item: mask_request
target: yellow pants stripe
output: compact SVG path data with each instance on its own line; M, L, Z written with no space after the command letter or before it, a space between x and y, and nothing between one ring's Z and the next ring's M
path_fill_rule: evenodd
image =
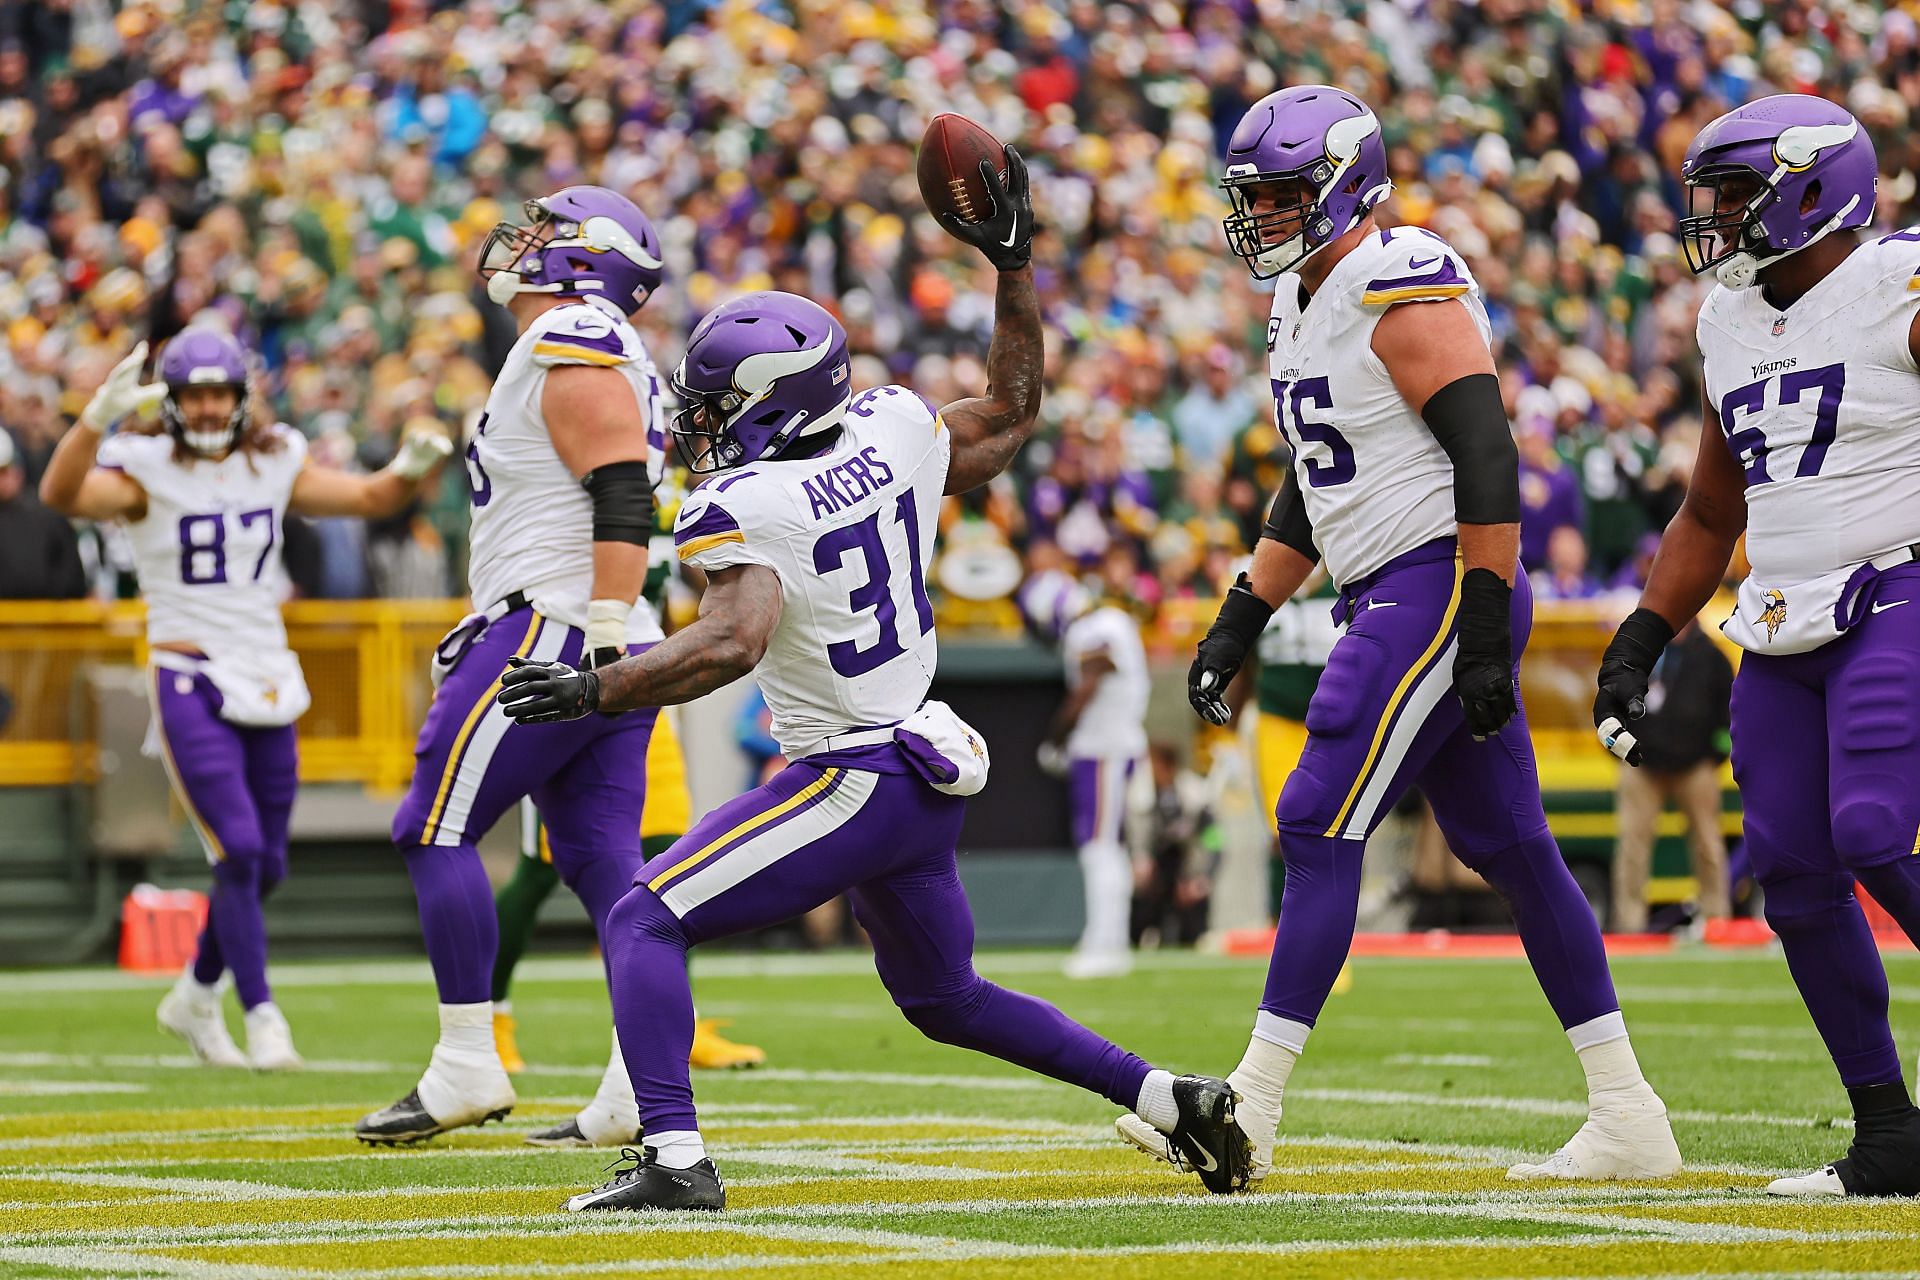
M1406 671L1391 695L1377 723L1373 738L1364 761L1334 821L1322 835L1327 838L1334 838L1348 821L1353 807L1378 764L1381 749L1398 714L1414 684L1446 642L1459 604L1462 563L1456 556L1454 582L1449 602L1435 635L1420 656Z
M467 715L449 753L435 797L419 841L423 845L431 844L437 832L452 784L461 764L467 743L482 715L492 703L501 687L501 678L497 676L474 704ZM535 642L544 619L537 612L530 617L527 631L514 656L525 657Z
M827 768L819 778L783 802L746 820L649 881L647 886L657 893L668 883L736 840L768 825L783 815L809 802L836 785L843 772L840 768Z

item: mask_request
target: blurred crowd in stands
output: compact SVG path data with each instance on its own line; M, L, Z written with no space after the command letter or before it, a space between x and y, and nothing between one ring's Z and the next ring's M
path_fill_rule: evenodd
M0 414L25 484L0 488L0 504L26 502L50 448L113 363L139 339L215 311L260 352L258 404L310 435L319 461L375 468L416 417L467 430L514 335L468 269L481 238L526 199L574 182L603 183L633 196L664 234L670 279L638 321L657 362L669 368L698 317L734 293L773 286L808 294L837 310L854 340L857 382L908 381L939 402L979 389L992 314L992 270L924 215L912 170L924 121L948 109L975 118L1026 155L1044 228L1034 254L1050 333L1045 428L1007 478L953 505L939 582L951 600L992 599L1012 589L1025 566L1073 565L1140 607L1213 594L1252 539L1283 462L1262 366L1268 297L1223 244L1217 155L1245 106L1288 82L1333 81L1373 104L1385 127L1397 191L1383 218L1429 226L1464 252L1484 290L1523 466L1526 559L1542 597L1580 598L1637 582L1688 478L1697 430L1698 368L1691 330L1704 285L1687 274L1674 238L1678 163L1695 130L1731 105L1771 91L1818 92L1844 103L1872 130L1883 164L1880 223L1913 217L1920 139L1906 126L1920 103L1919 5L1781 0L1211 0L1105 3L1100 0L290 0L0 0ZM295 579L310 596L459 594L464 586L465 478L454 466L420 507L382 525L316 527L288 545ZM89 590L127 590L113 538L86 533Z

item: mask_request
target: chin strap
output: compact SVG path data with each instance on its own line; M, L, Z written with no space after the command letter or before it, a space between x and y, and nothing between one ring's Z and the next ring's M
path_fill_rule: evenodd
M1763 260L1748 251L1737 253L1715 267L1715 276L1718 282L1728 288L1738 290L1750 287L1754 284L1761 269L1782 261L1814 245L1834 231L1839 229L1858 204L1860 197L1856 197L1831 218L1802 245L1781 251Z

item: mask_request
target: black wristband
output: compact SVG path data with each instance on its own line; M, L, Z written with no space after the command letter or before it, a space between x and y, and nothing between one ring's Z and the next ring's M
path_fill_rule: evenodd
M1623 621L1608 647L1603 659L1619 660L1639 671L1650 673L1676 632L1666 619L1651 609L1639 607Z
M1511 609L1512 587L1491 570L1482 567L1469 570L1462 577L1457 621L1460 649L1463 654L1488 655L1511 655Z
M1517 450L1506 415L1497 377L1489 372L1461 377L1435 392L1421 409L1421 416L1453 464L1456 519L1461 523L1491 525L1517 523L1521 516Z
M1212 629L1231 633L1246 648L1250 649L1264 630L1276 609L1252 590L1248 573L1242 572L1228 591Z

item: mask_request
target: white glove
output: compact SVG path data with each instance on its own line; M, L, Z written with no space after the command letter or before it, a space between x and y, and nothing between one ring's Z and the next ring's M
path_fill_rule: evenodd
M1064 777L1068 771L1068 760L1062 747L1057 743L1049 741L1041 744L1036 753L1037 764L1043 773L1056 778Z
M115 366L80 415L79 424L98 434L127 416L151 409L165 397L167 389L164 383L143 384L139 382L140 368L147 354L148 344L143 341Z
M414 430L405 435L395 456L389 465L395 473L410 481L418 481L452 454L454 446L450 438L441 433L423 430Z
M617 660L626 654L626 625L634 607L630 602L610 598L590 600L582 666L592 668ZM612 657L604 657L609 651Z

